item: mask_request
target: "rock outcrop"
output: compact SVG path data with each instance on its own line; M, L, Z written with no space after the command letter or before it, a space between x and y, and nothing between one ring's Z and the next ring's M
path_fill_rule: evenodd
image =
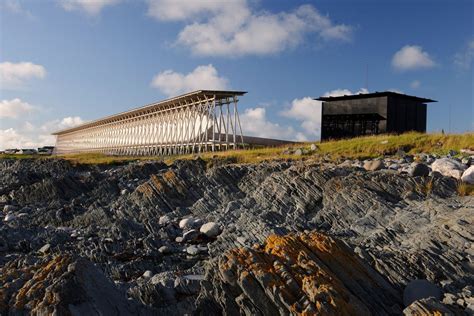
M300 162L279 161L250 164L207 163L202 160L176 161L171 167L159 162L137 162L114 166L73 166L64 160L0 160L0 208L3 212L0 228L0 314L61 311L71 312L80 306L108 313L111 300L125 313L145 313L177 315L207 310L230 313L257 313L295 311L335 311L334 307L389 314L401 312L405 307L418 310L438 304L456 314L472 309L473 295L468 286L474 283L474 198L457 196L457 179L431 171L434 156L421 155L415 159L429 168L410 174L414 157L385 158L381 170L365 171L362 161L312 161ZM440 288L443 296L435 302L414 301L409 307L403 305L402 291L412 280L426 280ZM249 284L260 285L266 306L259 306L248 289ZM212 267L234 276L226 281L220 273L205 273ZM359 277L357 288L347 276L347 270ZM101 296L88 287L89 283L109 294ZM67 296L71 288L78 288L78 297ZM320 279L308 278L304 269L308 269ZM261 286L270 280L281 280L267 288ZM259 266L267 269L265 274L255 274ZM368 283L377 285L378 291L368 289ZM244 267L254 272L246 274L241 271ZM351 267L345 267L344 261L352 262Z
M377 315L400 314L402 310L401 303L401 294L380 275L361 260L342 242L320 233L313 232L280 236L272 235L268 237L264 245L230 250L218 260L217 266L210 269L212 283L206 284L199 299L202 304L197 308L204 313L218 314L224 311L241 310L246 314L281 315Z

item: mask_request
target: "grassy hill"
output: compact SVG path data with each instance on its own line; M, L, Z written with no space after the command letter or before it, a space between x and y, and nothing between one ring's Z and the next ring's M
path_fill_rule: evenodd
M412 132L400 135L382 135L361 137L345 140L322 142L324 143L315 142L317 150L307 154L299 155L288 153L297 149L309 149L312 143L299 143L288 146L233 150L218 152L207 152L199 155L202 159L207 160L223 159L233 163L253 163L267 160L284 159L300 160L305 159L317 159L323 157L334 159L352 159L357 158L362 159L379 157L396 154L397 150L402 149L408 154L425 153L444 154L451 150L470 149L474 150L474 133L456 134L445 135L441 134L425 134ZM95 153L75 154L58 156L77 164L111 164L120 163L132 160L163 160L167 163L171 163L177 159L193 159L197 154L176 156L158 157L160 156L124 157L111 156ZM18 155L1 155L5 158L29 158L38 156ZM50 157L42 157L38 159L50 159Z

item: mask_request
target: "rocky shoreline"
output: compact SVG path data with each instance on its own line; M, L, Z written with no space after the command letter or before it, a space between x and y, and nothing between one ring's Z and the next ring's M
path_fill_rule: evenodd
M40 314L170 314L339 314L408 314L438 311L442 314L474 314L474 196L459 196L459 184L474 182L474 169L471 158L439 157L429 154L413 156L400 155L379 160L311 161L277 161L254 164L228 164L216 162L211 166L201 159L177 161L170 166L160 162L135 162L114 166L72 166L69 162L57 159L0 160L0 207L4 211L0 227L0 315Z

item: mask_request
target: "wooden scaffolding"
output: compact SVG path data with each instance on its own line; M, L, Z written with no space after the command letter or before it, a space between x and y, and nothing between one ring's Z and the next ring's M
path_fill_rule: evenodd
M170 155L222 150L244 146L244 140L237 106L238 98L246 93L242 91L221 91L199 90L129 111L83 124L79 126L53 133L56 137L55 154L94 152L115 155Z

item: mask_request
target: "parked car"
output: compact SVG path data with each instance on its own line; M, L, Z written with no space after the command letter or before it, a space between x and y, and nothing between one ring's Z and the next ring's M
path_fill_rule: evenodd
M51 155L53 153L54 147L55 146L43 146L45 147L38 148L38 154L45 155Z

